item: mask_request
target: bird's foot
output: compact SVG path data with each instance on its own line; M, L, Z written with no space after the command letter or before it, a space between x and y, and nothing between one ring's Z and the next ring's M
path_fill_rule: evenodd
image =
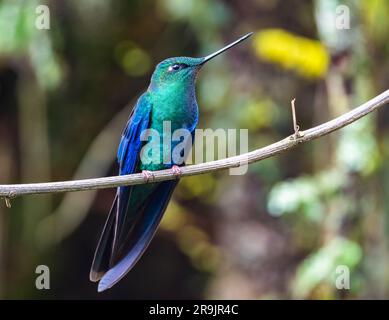
M175 165L174 164L171 168L172 172L174 176L179 177L182 173L182 172L179 166Z
M154 178L154 173L153 175L152 171L146 170L142 170L142 175L146 181L147 182L149 182L150 179Z

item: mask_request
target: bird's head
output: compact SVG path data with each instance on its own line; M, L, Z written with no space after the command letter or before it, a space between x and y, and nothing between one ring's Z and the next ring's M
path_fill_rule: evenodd
M236 45L247 38L252 35L252 32L242 37L221 49L211 54L204 57L199 58L185 57L177 57L169 58L159 63L156 67L151 79L150 88L157 88L174 83L186 83L191 86L194 82L199 71L204 64L223 52L227 50Z
M157 65L155 70L152 76L151 83L152 86L160 87L166 85L173 83L182 82L186 82L190 83L194 81L198 72L201 67L202 58L180 57L172 57L174 58L169 58L161 62Z

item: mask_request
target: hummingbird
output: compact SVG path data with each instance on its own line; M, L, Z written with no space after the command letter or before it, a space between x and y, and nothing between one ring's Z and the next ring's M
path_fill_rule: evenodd
M155 233L174 190L178 183L181 171L179 167L182 163L176 163L172 154L177 141L170 141L161 143L158 161L142 161L141 151L146 142L142 138L142 133L149 129L154 130L163 136L167 134L164 130L164 122L168 121L172 132L178 129L184 129L191 133L185 140L192 142L198 119L198 107L195 91L195 82L200 69L210 60L251 36L251 32L217 51L204 57L197 58L189 57L175 57L166 59L157 65L152 75L149 87L139 98L131 113L121 138L117 154L120 175L126 175L134 173L142 173L147 181L152 177L152 171L170 169L177 179L139 185L118 187L113 203L96 249L90 272L90 280L95 282L99 281L98 292L111 288L131 270L147 248ZM162 162L162 158L171 160Z

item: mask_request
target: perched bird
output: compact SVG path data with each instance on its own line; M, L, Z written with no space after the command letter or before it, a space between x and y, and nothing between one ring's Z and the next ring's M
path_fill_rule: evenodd
M182 57L169 58L158 64L152 76L150 84L146 92L141 95L133 109L121 138L117 155L119 166L119 174L124 175L142 172L145 178L150 179L153 170L170 169L179 177L181 163L175 163L172 151L178 142L170 140L167 144L165 139L161 139L160 150L158 161L143 161L141 150L145 143L141 136L146 129L156 130L162 137L167 134L164 130L164 122L169 121L171 133L178 129L185 129L193 135L198 121L198 107L195 94L195 81L198 73L202 66L213 58L249 37L251 32L223 48L205 57L200 58ZM100 292L112 287L134 266L148 246L156 230L178 181L174 180L140 185L119 187L99 241L94 257L90 273L90 281L99 281L98 290Z

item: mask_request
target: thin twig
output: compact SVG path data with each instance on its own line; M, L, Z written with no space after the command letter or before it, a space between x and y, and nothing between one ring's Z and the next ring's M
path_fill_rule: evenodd
M297 123L296 111L295 104L296 98L293 98L291 101L291 105L293 121L294 134L293 138L295 139L299 138L300 135L299 130L300 129L298 124Z
M381 107L389 102L389 89L358 107L332 120L307 130L299 132L299 136L294 139L286 138L280 141L259 149L244 154L215 161L181 167L181 176L188 176L208 173L229 168L238 167L243 164L251 163L260 161L291 149L300 144L321 137L350 124ZM90 179L59 182L26 184L0 185L0 197L11 199L23 195L66 192L110 188L127 185L136 185L146 183L144 176L140 173L137 174ZM174 179L176 178L171 169L153 172L153 177L147 183L157 182Z
M4 198L5 202L7 208L11 208L11 202L9 198L7 197Z

